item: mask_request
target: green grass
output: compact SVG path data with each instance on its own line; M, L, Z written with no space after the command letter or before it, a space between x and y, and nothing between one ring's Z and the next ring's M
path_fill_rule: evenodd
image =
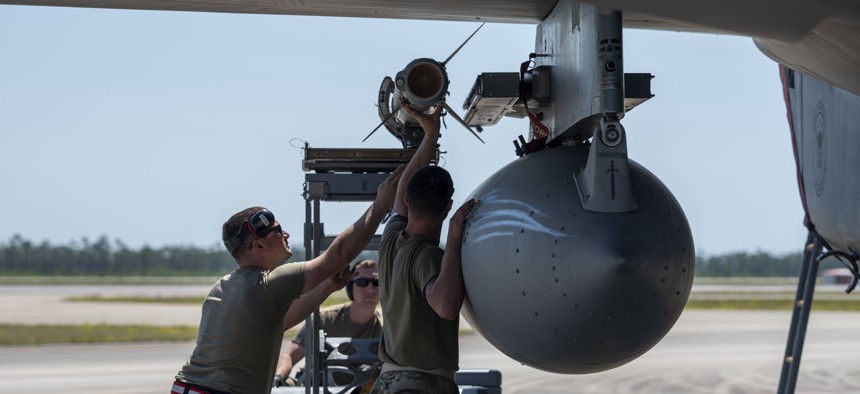
M186 341L195 340L197 333L197 326L162 326L128 325L87 324L79 325L30 325L0 324L0 346L82 343L164 342L169 341ZM791 310L792 300L757 299L715 300L691 300L687 304L688 310ZM813 311L860 311L860 303L847 301L835 301L822 300L813 302ZM284 338L288 340L295 336L297 329L292 328L284 332ZM474 329L460 329L460 335L475 335Z
M108 297L100 295L83 295L81 296L71 296L63 298L63 301L76 302L112 302L135 303L153 303L176 304L202 304L205 295L197 296L112 296ZM349 301L344 291L339 291L334 293L322 303L322 307L344 303Z
M43 284L74 285L103 284L158 285L189 284L210 285L217 281L221 276L28 276L0 275L0 285L39 285ZM796 285L798 279L794 277L696 277L694 284L725 285Z
M795 294L787 292L761 292L741 291L697 292L693 291L687 305L687 309L750 310L791 310ZM64 301L77 302L110 302L178 304L201 305L204 296L183 297L175 296L171 297L157 296L117 296L107 297L98 295L64 297ZM846 295L840 292L817 292L814 299L813 310L842 311L860 311L860 303L856 294ZM347 302L348 300L344 291L339 291L334 293L322 303L322 308Z
M695 310L779 310L790 311L793 307L793 298L789 299L767 299L763 298L751 299L699 299L691 298L686 305L686 309ZM816 311L860 311L860 304L855 300L850 299L841 301L825 299L819 300L814 299L812 309L813 313Z
M210 285L216 282L220 277L210 276L173 276L169 277L151 276L4 276L0 275L0 284L7 285L83 285L100 284L104 285L115 284L144 285L192 285L196 284L205 285Z
M792 285L796 286L798 282L798 277L706 277L696 276L694 279L694 284L701 285Z
M184 297L179 297L175 296L169 297L120 296L115 296L107 297L100 295L84 295L82 296L71 296L63 298L63 301L78 302L114 302L137 303L153 303L176 304L202 304L204 296Z
M129 325L86 324L78 325L32 325L0 324L0 346L17 346L59 344L87 344L110 343L155 342L190 341L196 339L198 327L194 326L163 326ZM284 336L286 340L292 339L297 333L296 327L285 331ZM471 329L460 329L460 335L471 335L476 332Z
M4 346L17 345L32 345L70 343L107 343L130 342L173 341L184 341L196 339L197 327L191 326L155 326L88 324L80 325L28 325L0 324L0 345Z
M158 326L88 324L80 325L24 325L6 324L0 326L0 346L69 343L108 343L164 341L189 341L196 338L197 327L191 326L162 327ZM783 290L771 292L742 290L692 292L686 308L690 310L756 310L789 311L793 308L794 293ZM194 277L190 278L124 277L47 277L32 278L15 277L0 277L0 284L131 284L212 284L217 278ZM201 305L205 294L197 296L170 296L166 297L148 296L109 296L93 295L70 297L63 300L75 302L110 302L178 304ZM840 311L853 312L860 311L860 303L856 294L846 295L837 291L819 292L815 296L813 311ZM796 285L796 278L696 278L696 284L753 285ZM342 290L333 294L323 303L324 307L349 301ZM285 331L284 338L291 339L295 334L295 328ZM475 330L461 329L460 335L473 335Z
M76 325L34 325L0 324L0 346L43 345L43 344L110 343L154 342L189 341L196 339L198 326L166 326L132 325L86 324ZM292 328L284 332L284 339L292 339L297 332L296 328Z

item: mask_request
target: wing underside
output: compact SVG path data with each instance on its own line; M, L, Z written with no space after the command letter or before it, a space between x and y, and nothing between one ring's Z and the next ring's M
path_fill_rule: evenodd
M736 35L752 37L763 52L774 60L851 92L860 95L860 73L855 72L860 66L860 3L832 0L716 0L696 1L674 0L594 0L595 5L622 10L624 27L663 30ZM539 24L550 14L558 0L438 0L430 2L423 0L212 0L0 0L0 4L43 6L176 11L380 18Z
M412 0L262 0L71 0L0 0L0 4L96 8L264 14L441 20L452 21L479 21L503 23L539 23L547 17L556 5L557 0L437 0L432 2ZM593 4L623 10L625 27L680 31L730 34L790 41L799 40L821 23L831 17L856 21L860 15L860 5L852 5L845 2L802 0L713 0L707 1L655 0L644 2L637 0L595 0Z

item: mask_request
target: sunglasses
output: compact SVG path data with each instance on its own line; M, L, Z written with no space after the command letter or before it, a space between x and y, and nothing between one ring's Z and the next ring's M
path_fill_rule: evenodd
M256 234L259 238L263 238L269 234L271 233L275 233L282 234L283 232L282 228L280 224L277 225L266 230L258 234Z
M275 225L275 218L273 213L266 209L263 209L256 212L243 222L238 229L237 233L224 242L225 246L232 255L242 244L248 241L245 236L249 234L259 238L263 238L273 232L282 233L282 228L280 224Z
M361 277L363 278L358 278L353 280L355 286L361 287L365 287L372 283L374 287L378 287L379 286L379 282L378 278L367 278Z

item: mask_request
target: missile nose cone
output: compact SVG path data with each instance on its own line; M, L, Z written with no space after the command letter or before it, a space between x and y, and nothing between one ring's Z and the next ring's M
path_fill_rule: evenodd
M412 61L401 71L397 73L395 83L397 87L402 93L405 98L418 110L423 110L438 103L444 99L448 89L449 81L447 72L442 64L433 59L427 58L420 58Z

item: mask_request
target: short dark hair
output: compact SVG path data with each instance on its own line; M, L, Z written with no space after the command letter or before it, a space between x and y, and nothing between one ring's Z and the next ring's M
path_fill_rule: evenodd
M242 225L251 215L266 208L256 206L254 207L247 208L231 216L222 226L222 241L225 242L238 233Z
M438 166L428 166L417 170L408 183L406 193L408 198L409 210L410 216L414 213L421 217L432 217L446 214L446 208L454 192L453 181L448 171Z
M359 269L364 268L368 268L377 269L377 262L371 259L364 259L354 264L352 268L351 267L351 272L355 272Z

